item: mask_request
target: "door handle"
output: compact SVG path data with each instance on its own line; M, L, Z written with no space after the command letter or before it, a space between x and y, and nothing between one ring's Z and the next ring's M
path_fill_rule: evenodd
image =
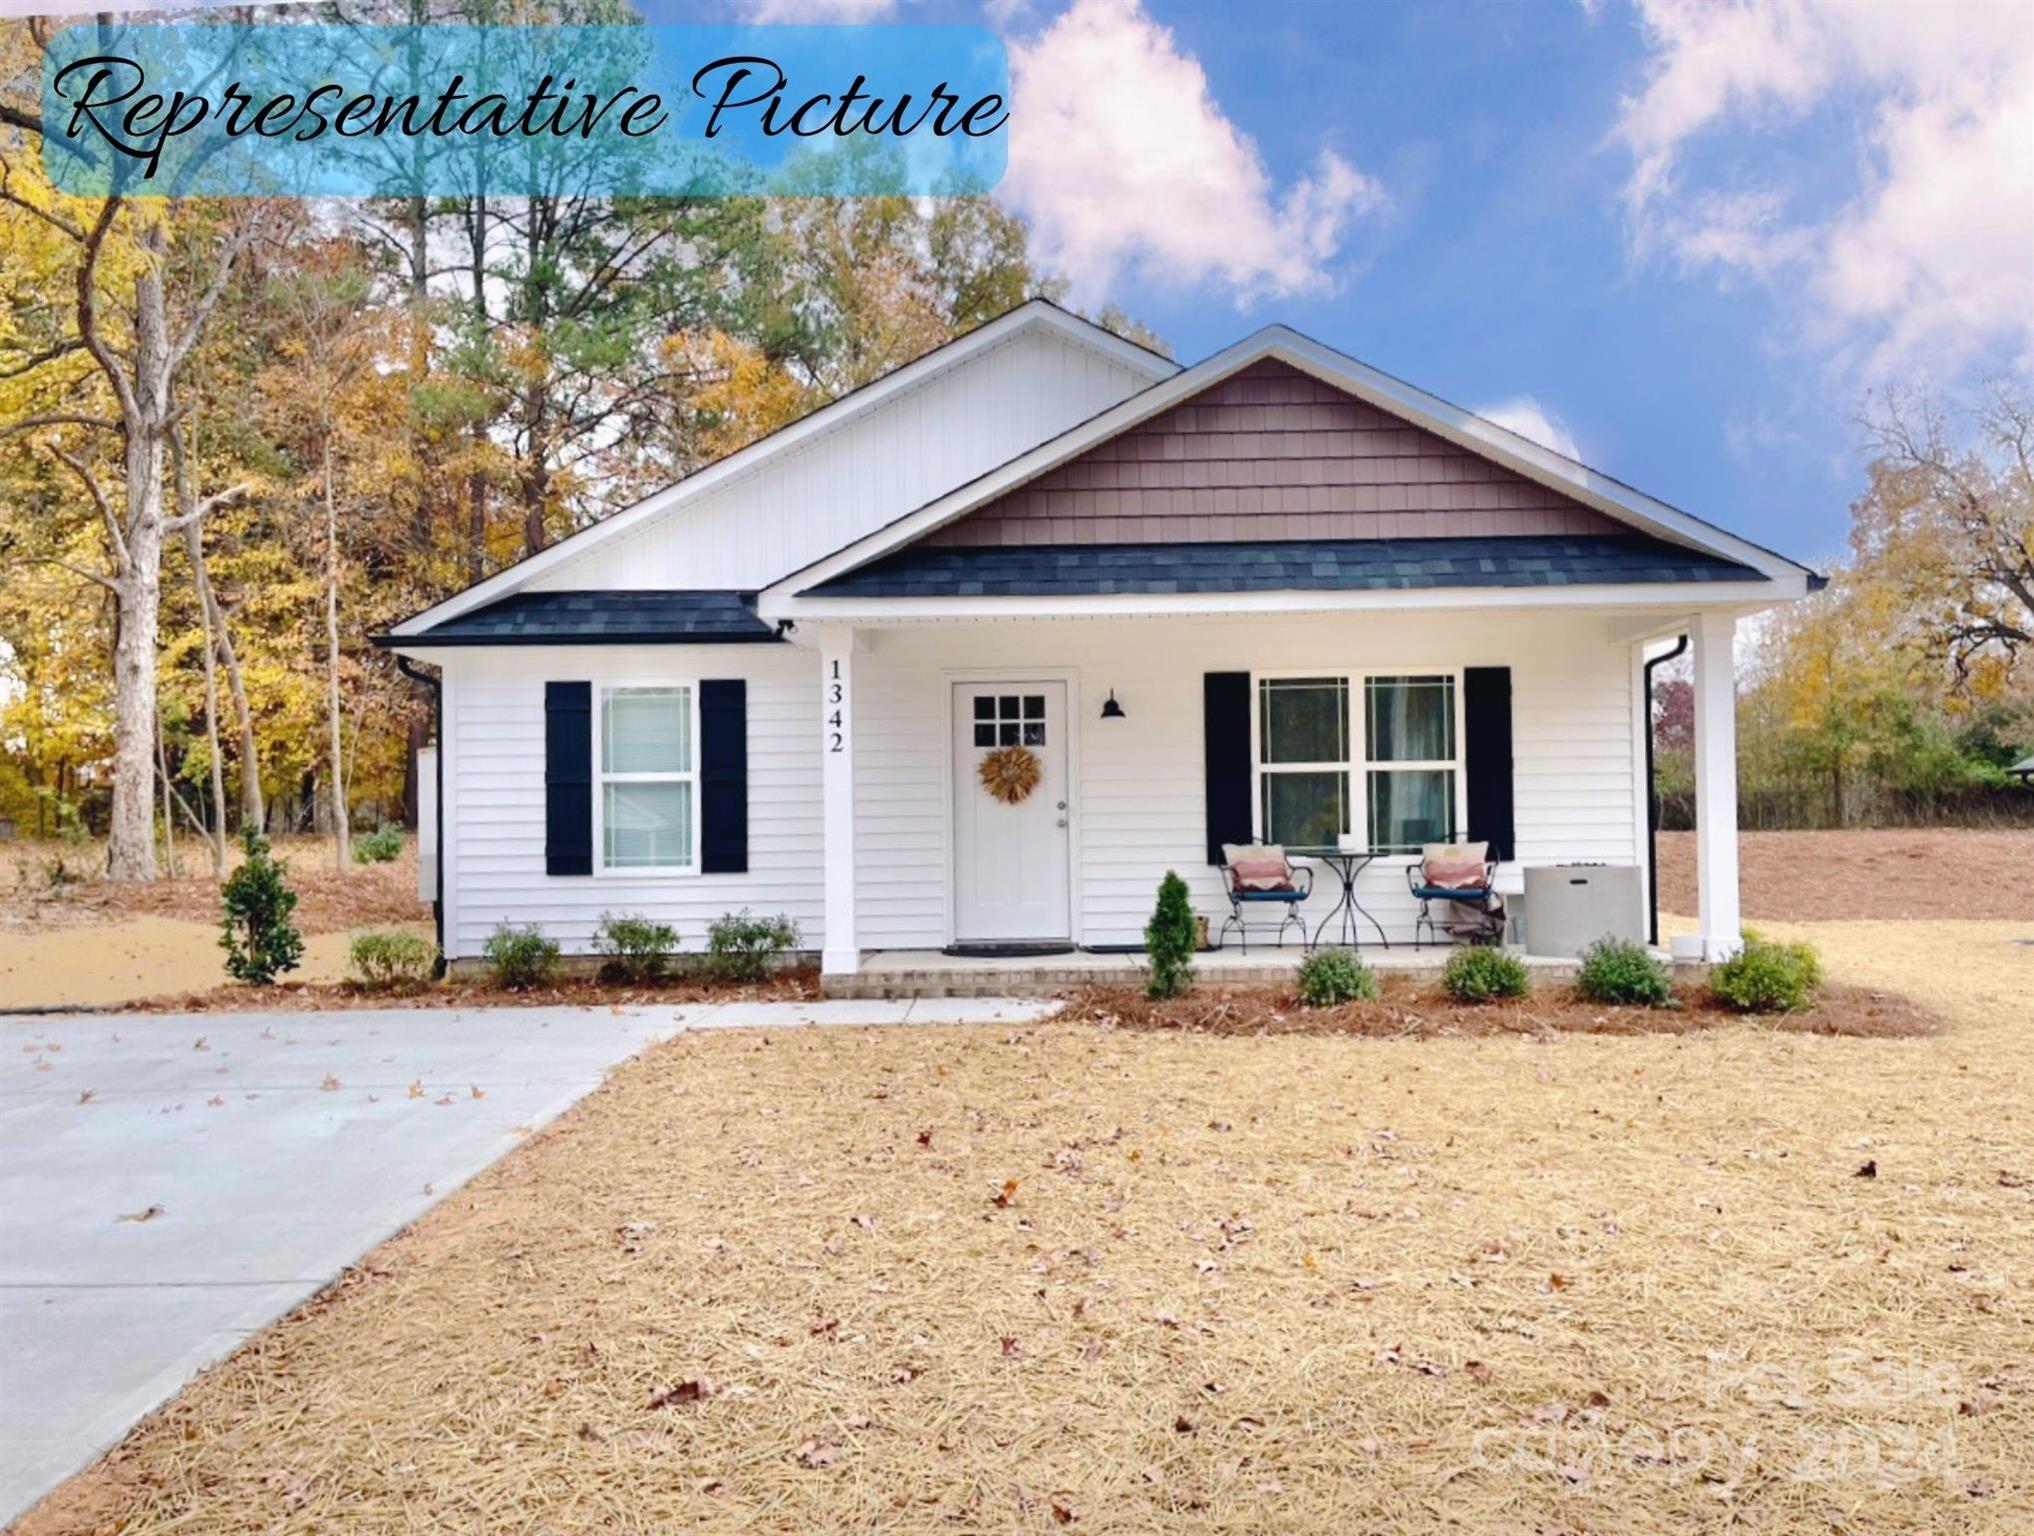
M1056 809L1064 812L1067 808L1067 801L1063 800L1057 801Z

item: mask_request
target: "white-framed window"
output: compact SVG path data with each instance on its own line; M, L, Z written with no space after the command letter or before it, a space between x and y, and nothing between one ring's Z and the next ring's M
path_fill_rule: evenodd
M601 688L595 768L596 829L602 873L692 873L697 868L697 689L693 683L605 685Z
M1460 673L1453 669L1403 669L1388 671L1316 671L1257 675L1254 719L1258 837L1300 853L1333 850L1341 834L1354 834L1367 847L1390 854L1416 854L1424 843L1450 840L1459 835L1465 812Z

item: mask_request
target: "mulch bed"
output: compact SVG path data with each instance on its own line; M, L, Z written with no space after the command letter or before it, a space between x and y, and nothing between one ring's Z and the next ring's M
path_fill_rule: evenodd
M1432 984L1397 977L1384 979L1379 1000L1315 1009L1306 1008L1289 988L1198 988L1177 1000L1153 1001L1132 987L1092 987L1071 994L1061 1018L1127 1029L1237 1035L1330 1035L1396 1039L1491 1036L1686 1034L1747 1023L1783 1032L1876 1038L1910 1038L1938 1034L1948 1027L1940 1017L1907 997L1848 985L1824 986L1812 1007L1786 1016L1748 1017L1720 1004L1702 987L1677 986L1675 1008L1618 1007L1583 1001L1566 984L1542 986L1525 999L1477 1004L1458 1003Z
M1860 919L2034 920L2034 829L1860 829L1741 833L1739 846L1743 911L1750 921L1818 921ZM1661 910L1690 916L1696 912L1697 872L1694 832L1663 832L1658 836Z
M484 979L448 979L415 993L378 992L353 983L324 984L283 982L267 988L235 984L119 1005L121 1012L188 1013L263 1011L288 1012L363 1009L419 1009L562 1006L589 1007L671 1006L687 1004L756 1001L811 1001L821 997L817 968L805 967L780 972L763 983L734 984L689 977L673 977L657 983L637 984L604 981L591 977L567 977L545 986L514 991Z

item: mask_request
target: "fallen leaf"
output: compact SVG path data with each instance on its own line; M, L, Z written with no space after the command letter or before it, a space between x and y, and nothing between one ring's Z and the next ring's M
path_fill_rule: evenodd
M917 1145L922 1148L928 1148L932 1145L933 1133L930 1129L919 1132L916 1138Z
M222 1107L225 1101L222 1096L214 1095L207 1102L210 1107Z
M1556 1291L1567 1289L1571 1283L1569 1279L1557 1272L1549 1275L1549 1286Z
M76 1102L81 1106L90 1103L95 1098L96 1090L90 1089L86 1089L81 1092Z
M1016 1338L1011 1336L1004 1336L999 1339L1001 1356L1008 1358L1015 1358L1020 1357L1022 1353L1021 1348Z
M1019 1181L1013 1178L1005 1180L999 1191L991 1197L990 1203L999 1208L1006 1208L1012 1204L1019 1188Z
M716 1389L710 1381L703 1377L679 1382L672 1386L653 1393L647 1405L649 1409L699 1403L713 1395Z
M1875 1160L1868 1160L1855 1171L1853 1177L1865 1179L1876 1179L1878 1172Z
M485 1091L477 1085L470 1085L469 1091L471 1099L478 1100L485 1097Z
M1056 1501L1051 1504L1051 1512L1055 1521L1063 1526L1074 1522L1079 1518L1071 1506Z
M795 1454L799 1463L809 1469L822 1469L832 1465L837 1456L838 1445L832 1441L816 1438L809 1438L800 1445Z
M166 1208L159 1204L152 1204L141 1210L117 1216L116 1221L123 1222L144 1223L166 1214Z
M1479 1360L1471 1360L1464 1363L1463 1371L1479 1384L1488 1384L1492 1378L1492 1373L1489 1367Z
M407 1095L409 1099L416 1099L424 1096L424 1092L420 1079L408 1084Z
M327 1073L321 1084L321 1089L325 1091L335 1091L342 1086L340 1079L335 1075Z
M204 1051L208 1049L207 1036L199 1036L194 1040L192 1049L195 1051Z

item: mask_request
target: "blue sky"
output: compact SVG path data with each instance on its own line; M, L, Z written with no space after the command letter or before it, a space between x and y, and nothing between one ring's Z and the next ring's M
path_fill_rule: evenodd
M1821 562L1843 551L1850 502L1864 486L1860 416L1871 390L1893 383L1959 396L1986 376L2034 377L2034 8L2022 0L1554 0L1427 3L1338 0L715 0L750 21L985 21L1008 40L1013 64L1012 167L999 194L1032 221L1035 250L1072 280L1077 303L1120 303L1191 361L1277 319L1457 403L1492 413L1663 499L1801 558Z

